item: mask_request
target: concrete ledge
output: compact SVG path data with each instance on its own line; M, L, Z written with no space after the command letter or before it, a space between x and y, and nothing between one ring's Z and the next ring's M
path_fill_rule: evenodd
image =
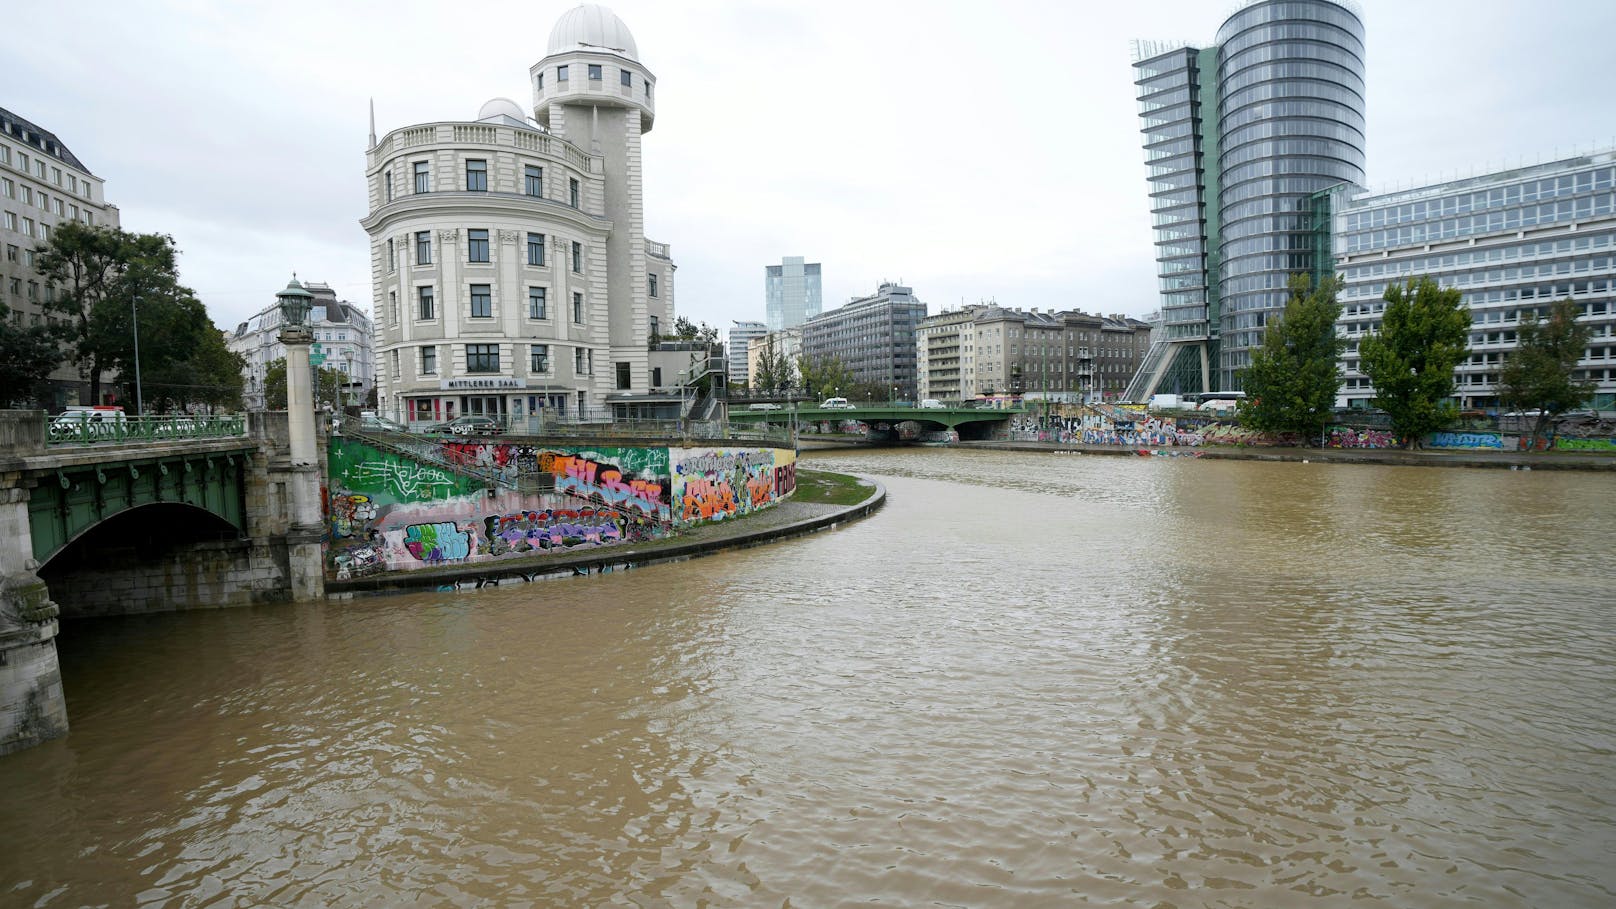
M814 515L783 525L761 527L753 532L743 527L750 516L733 522L734 531L709 538L679 542L613 546L556 555L496 560L441 568L391 572L358 578L325 581L327 597L333 599L472 584L477 587L498 586L501 582L518 579L525 581L554 577L579 576L693 559L729 550L750 548L835 528L842 524L869 516L884 505L887 492L881 483L870 479L874 492L862 502L826 514Z

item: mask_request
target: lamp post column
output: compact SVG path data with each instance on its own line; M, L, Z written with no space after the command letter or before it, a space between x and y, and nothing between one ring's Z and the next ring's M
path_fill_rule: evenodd
M287 532L291 592L294 600L318 599L324 596L323 559L321 551L322 523L318 489L321 471L318 458L310 352L313 336L306 320L314 297L294 280L278 296L282 319L280 340L286 349L287 395L292 517Z

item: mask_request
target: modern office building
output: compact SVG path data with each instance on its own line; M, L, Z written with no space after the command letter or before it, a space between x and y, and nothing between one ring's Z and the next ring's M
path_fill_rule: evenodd
M344 404L365 402L374 383L373 329L371 319L358 304L340 300L328 285L304 281L301 285L314 296L309 318L314 340L311 354L323 357L323 368L344 372ZM244 357L244 404L248 410L266 410L265 379L269 364L286 356L285 346L279 341L280 319L278 303L271 303L242 323L226 337L227 348Z
M0 300L17 324L38 324L46 318L44 306L56 292L35 270L36 249L48 243L57 224L74 219L88 225L119 227L119 209L105 201L103 179L94 175L54 133L0 107L0 245L4 245L4 258L0 262ZM115 400L116 389L109 384L110 373L103 376L102 401L90 401L90 383L74 364L66 362L50 374L37 404L55 413L68 405L109 403Z
M805 262L803 257L783 257L781 265L766 266L765 282L767 330L774 331L799 325L822 311L822 293L821 264Z
M1150 347L1150 324L1122 315L1102 316L1076 311L1028 311L984 303L926 318L917 332L918 370L922 377L920 397L950 400L1007 394L1077 403L1118 399Z
M1472 318L1469 359L1456 370L1460 405L1491 410L1499 405L1499 374L1504 359L1518 345L1517 330L1524 316L1547 313L1548 303L1567 297L1577 302L1593 336L1578 366L1581 377L1596 382L1595 407L1616 406L1616 150L1604 152L1384 194L1373 194L1347 187L1319 194L1324 224L1334 226L1320 237L1333 250L1335 271L1343 278L1339 332L1348 339L1339 404L1367 408L1375 391L1360 369L1357 346L1366 333L1379 330L1387 285L1425 274L1444 287L1458 287Z
M691 370L675 351L660 361L649 339L674 320L674 269L668 246L645 238L641 140L654 123L654 76L641 60L633 37L619 18L601 6L583 5L563 13L550 34L545 56L529 68L532 118L514 101L497 98L484 104L474 119L415 124L372 139L367 157L370 214L361 222L370 236L377 335L377 381L381 411L402 419L432 421L467 413L573 419L642 415L681 405L674 375Z
M767 328L763 322L734 320L728 332L727 354L728 358L728 378L730 382L744 386L750 386L748 345L754 339L761 337L767 333Z
M1145 42L1136 49L1135 71L1154 226L1165 338L1154 346L1124 396L1143 401L1153 393L1235 390L1268 321L1284 310L1291 274L1316 270L1320 253L1314 246L1312 194L1342 183L1363 184L1365 171L1364 27L1350 5L1329 0L1250 0L1226 19L1211 46L1166 48Z
M810 317L803 325L802 348L804 355L815 360L828 358L838 360L850 371L857 382L890 391L892 399L915 401L917 392L916 353L916 330L927 314L926 304L915 298L910 287L882 282L875 294L854 300L834 310Z

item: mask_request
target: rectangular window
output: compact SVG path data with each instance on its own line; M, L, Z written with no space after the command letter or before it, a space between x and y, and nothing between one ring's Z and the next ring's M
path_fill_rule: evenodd
M546 263L544 257L545 247L545 235L541 233L527 233L527 265L542 266Z
M15 184L11 179L7 178L0 182L0 188L3 188L3 195L7 198L15 198Z
M648 292L650 297L655 298L658 296L658 276L655 274L648 274Z
M655 339L660 337L659 326L659 319L656 315L649 316L649 333L652 338ZM654 385L660 385L660 382L653 382Z
M631 72L625 69L626 70L620 70L620 83L622 86L631 88L632 84L632 77Z
M401 374L401 363L399 350L395 349L391 351L391 374L393 378L398 378Z
M387 268L390 273L396 269L395 247L395 243L393 239L389 238L386 245L387 257Z
M420 231L415 234L416 265L428 265L432 263L431 244L431 231Z
M541 287L529 287L529 319L543 320L548 318L547 307L547 288Z
M63 182L63 173L61 169L52 167L52 178L54 185L61 186Z
M542 197L543 168L539 166L531 165L524 165L524 191L527 196Z
M583 293L574 291L572 304L573 310L573 323L583 323Z
M587 64L587 76L590 81L600 81L602 78L602 66L598 64Z
M413 163L414 173L414 190L417 194L430 192L430 176L429 163L425 161L419 161Z
M486 192L488 188L487 183L487 160L475 159L467 159L466 164L466 191Z
M393 201L393 188L392 173L390 169L384 172L383 180L384 190L384 198L387 203Z
M542 73L541 73L536 76L535 84L535 88L537 91L543 93L544 77Z
M571 244L571 264L573 273L582 273L582 243L574 240Z
M489 231L485 229L468 229L468 261L474 263L486 263L490 261L489 254Z
M586 362L585 357L586 351L582 348L575 348L575 374L580 375L586 375Z
M430 286L418 287L418 320L434 320L434 289Z
M548 373L550 369L549 362L549 346L545 344L532 344L530 348L530 373L537 374Z
M616 387L620 390L626 390L631 388L631 365L626 362L617 362L615 365L616 381Z
M467 344L466 348L467 354L467 373L487 373L500 371L499 358L499 344Z
M575 178L569 178L569 203L573 208L578 208L580 204L580 186L579 181Z
M22 219L23 227L22 233L27 236L32 237L34 236L34 223L32 219L24 218Z
M397 291L389 291L388 322L395 325L398 323Z
M4 212L4 225L7 230L17 231L17 216L12 212Z
M568 65L559 65L557 68L557 75L556 77L558 82L569 82Z
M492 318L491 285L485 284L471 284L470 289L470 317L475 318Z
M436 374L436 347L431 345L420 347L421 355L421 375L431 375Z

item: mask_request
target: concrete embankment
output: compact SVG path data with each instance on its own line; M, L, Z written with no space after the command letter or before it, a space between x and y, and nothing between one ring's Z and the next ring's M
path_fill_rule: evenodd
M1201 447L1130 447L1049 442L993 441L955 442L959 448L995 450L1043 451L1048 453L1137 457L1141 455L1214 459L1371 464L1409 466L1550 470L1616 471L1616 456L1592 452L1523 452L1438 450L1277 448Z
M328 597L338 598L426 589L480 587L570 576L580 576L692 559L728 550L753 547L834 528L869 515L884 505L887 490L878 482L870 481L871 495L858 504L846 506L803 503L789 500L748 516L681 530L676 536L650 542L479 562L408 571L397 571L325 582Z

